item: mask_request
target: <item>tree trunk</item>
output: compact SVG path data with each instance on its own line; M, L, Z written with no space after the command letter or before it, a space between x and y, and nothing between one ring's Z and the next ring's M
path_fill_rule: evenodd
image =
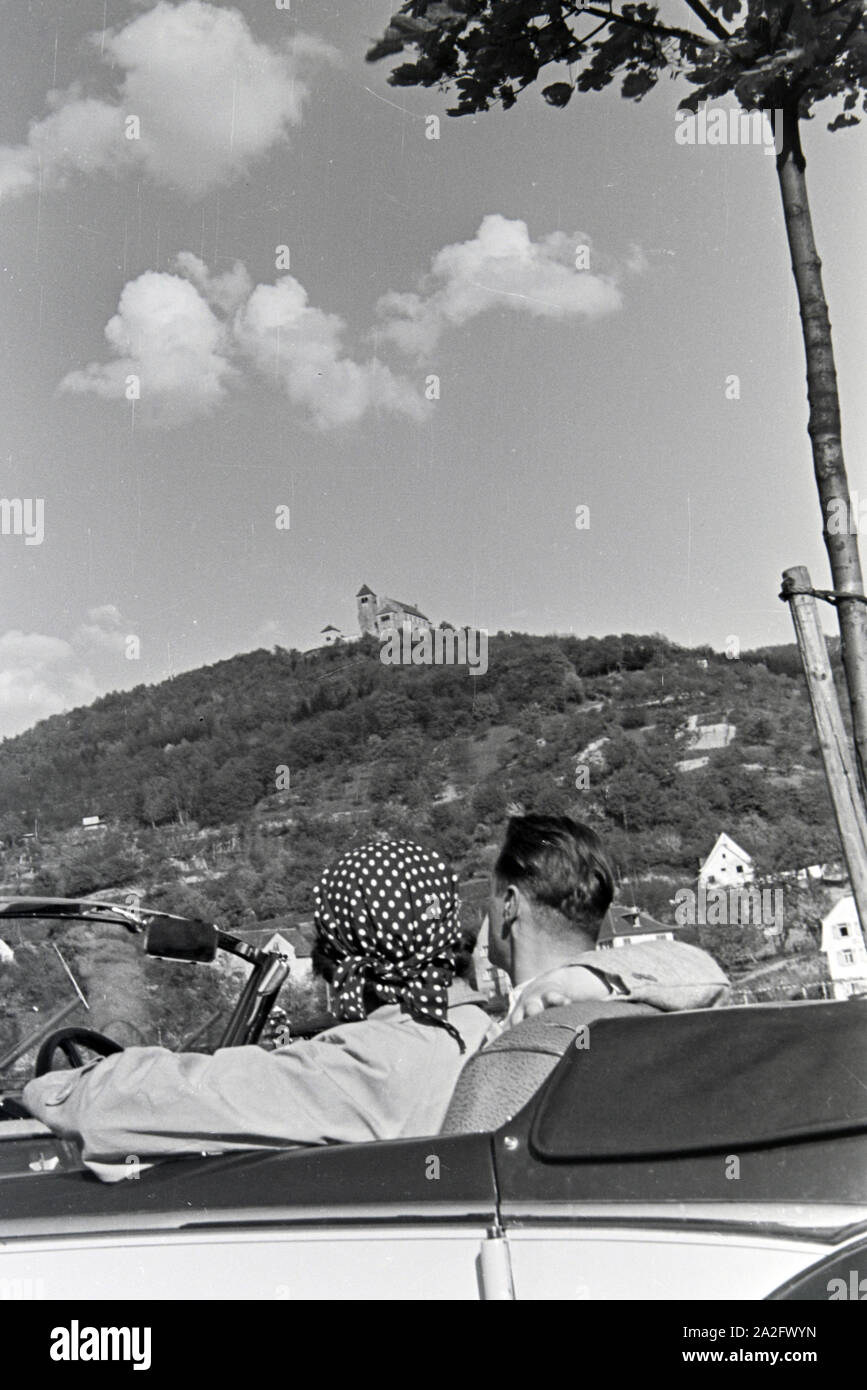
M784 130L777 159L777 169L801 319L806 358L810 432L815 475L823 514L823 535L830 562L834 589L843 593L864 594L864 586L858 546L857 519L853 517L842 447L839 399L829 317L811 219L797 114L789 108L784 113ZM837 600L842 656L852 715L855 750L862 800L867 789L867 606L861 600Z

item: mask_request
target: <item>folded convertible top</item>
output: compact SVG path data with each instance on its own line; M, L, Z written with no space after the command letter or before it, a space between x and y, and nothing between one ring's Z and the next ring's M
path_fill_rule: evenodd
M692 1153L729 1152L796 1141L867 1132L867 999L791 1006L757 1006L599 1020L590 1027L586 1047L571 1046L557 1068L536 1112L530 1135L531 1148L541 1160L564 1161L659 1158Z

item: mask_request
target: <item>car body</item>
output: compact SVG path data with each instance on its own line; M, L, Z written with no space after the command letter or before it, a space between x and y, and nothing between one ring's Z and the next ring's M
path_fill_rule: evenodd
M549 1299L593 1300L830 1299L867 1283L867 1000L739 1007L598 1021L580 1046L570 1046L532 1100L496 1132L174 1159L141 1172L132 1161L129 1180L105 1185L83 1167L78 1146L25 1117L0 1123L0 1287L10 1296L62 1299ZM263 1024L262 994L250 989L228 1028L249 1041L249 1020ZM253 978L267 979L270 962L253 960Z

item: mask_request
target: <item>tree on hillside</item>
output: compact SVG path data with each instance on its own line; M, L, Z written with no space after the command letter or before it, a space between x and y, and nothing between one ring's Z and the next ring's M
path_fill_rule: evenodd
M832 130L857 123L860 109L867 110L867 29L864 0L706 0L677 0L686 12L686 28L660 19L660 6L646 2L570 4L560 0L407 0L367 57L372 61L415 48L416 60L396 66L388 80L395 86L448 86L458 93L454 116L481 112L498 103L507 108L552 64L565 65L564 77L543 87L542 95L551 106L565 108L575 94L600 91L622 76L621 96L638 102L664 75L683 78L695 88L680 103L681 109L696 112L703 102L732 95L746 112L767 111L773 123L777 150L776 165L804 336L813 464L822 508L823 532L837 598L843 657L863 788L867 766L867 608L858 598L864 585L842 448L840 414L829 317L809 207L800 126L826 98L841 98L842 108L828 126Z

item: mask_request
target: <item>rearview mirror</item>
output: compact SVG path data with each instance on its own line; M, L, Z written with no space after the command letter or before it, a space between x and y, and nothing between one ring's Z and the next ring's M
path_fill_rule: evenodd
M218 929L212 925L200 920L181 921L168 919L157 919L150 922L146 933L145 951L150 956L193 962L212 962L217 953Z

